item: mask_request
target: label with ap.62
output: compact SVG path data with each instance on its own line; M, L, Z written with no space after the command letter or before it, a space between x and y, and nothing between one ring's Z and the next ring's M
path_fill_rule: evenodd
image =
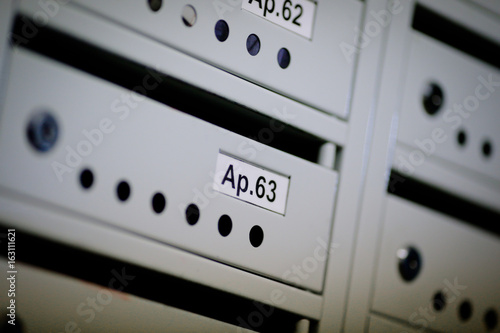
M310 0L242 0L242 9L250 12L262 18L309 39L311 39L314 24L316 7L316 3Z
M216 176L214 179L213 188L217 191L243 201L253 204L280 214L285 215L290 178L240 160L229 156L223 153L219 153L216 168Z

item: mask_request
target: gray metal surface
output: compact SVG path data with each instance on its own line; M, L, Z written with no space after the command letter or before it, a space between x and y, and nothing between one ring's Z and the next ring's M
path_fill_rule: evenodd
M268 147L255 143L255 154L245 155L249 150L241 150L241 143L249 140L154 102L144 99L126 114L126 104L115 103L127 92L65 66L59 65L35 55L19 50L12 60L10 85L2 119L0 152L5 157L1 163L0 179L3 186L132 231L138 234L186 249L202 255L319 292L322 287L328 239L337 179L335 172ZM285 175L291 175L286 215L281 215L212 191L217 156L220 150ZM53 151L44 154L34 151L27 141L25 128L30 115L40 110L48 110L54 114L60 125L60 139ZM80 171L88 167L95 173L95 185L88 191L82 189L78 182ZM222 237L217 230L218 219L226 213L233 219L233 228L229 237ZM167 207L163 213L156 215L151 206L151 198L157 191L166 195ZM200 221L193 227L186 222L185 211L190 202L197 204L200 210ZM249 241L249 231L256 224L264 230L264 240L261 246L254 248ZM115 193L116 185L123 180L129 181L131 194L127 202L120 202ZM311 271L299 276L291 271L294 266L303 264ZM51 85L46 89L42 89L50 76ZM317 249L322 260L314 258ZM26 93L30 98L21 98Z
M445 332L486 331L484 315L489 308L499 314L500 248L499 236L423 206L388 193L391 170L399 171L418 181L499 213L500 209L500 158L498 69L412 29L415 4L419 3L500 45L500 16L495 11L498 2L455 0L331 0L316 0L316 20L310 40L241 9L242 0L157 1L161 9L152 12L147 1L99 1L25 0L0 2L0 224L45 239L229 293L235 298L261 302L291 313L297 321L296 332ZM30 51L10 45L9 38L13 17L20 12L37 22L139 64L150 67L200 89L285 124L318 139L319 158L313 163L247 138ZM291 178L284 216L212 190L217 157L222 152L253 165ZM22 264L19 315L26 318L30 332L38 321L50 329L63 329L73 306L61 307L51 312L48 305L38 313L35 304L25 301L30 296L43 298L47 290L57 290L71 302L97 290L93 286ZM114 324L128 311L141 308L152 329L164 329L168 323L174 331L241 331L244 326L237 327L124 294L131 302L114 301L88 331ZM33 114L50 111L60 126L55 146L46 152L35 151L26 134ZM417 248L423 259L422 270L414 281L403 281L398 270L397 250L410 246ZM422 99L427 83L438 83L444 92L444 105L433 117L425 112ZM229 37L223 42L217 41L213 26L221 18L229 24ZM189 203L196 203L201 211L199 222L189 226L184 213ZM152 208L152 197L157 191L166 196L166 209L157 215ZM277 52L283 46L291 52L291 65L285 69L278 67ZM116 187L124 179L131 185L131 196L123 202L117 198ZM259 36L260 51L251 56L244 45L249 34ZM80 172L87 167L93 171L94 181L89 190L80 186ZM218 229L218 219L226 213L232 220L232 229L225 238ZM265 234L261 245L253 247L249 231L258 224ZM459 318L459 307L465 299L472 303L472 317L466 321ZM438 312L431 302L438 291L445 295L446 305ZM478 99L477 111L453 111L456 104L471 103ZM486 139L492 144L489 158L481 150ZM459 131L466 133L465 145L459 143ZM247 320L256 313L240 313ZM277 292L284 297L279 302L273 297Z
M345 118L348 114L348 108L356 55L347 58L339 45L343 42L352 46L355 45L356 29L360 17L361 3L355 0L343 1L320 1L317 6L315 23L311 40L299 36L241 9L241 1L208 1L200 0L188 2L197 11L197 22L191 27L186 27L181 20L182 9L187 3L183 1L166 1L158 12L153 13L144 2L130 1L75 1L78 5L90 9L97 14L111 19L224 70L291 98L302 102L323 111ZM245 47L246 38L252 33L260 36L262 46L259 54L253 57L249 55ZM221 44L214 35L214 26L219 19L223 19L229 24L229 38ZM290 66L285 69L279 67L276 58L281 47L286 47L292 56ZM134 19L130 18L130 13L134 13Z

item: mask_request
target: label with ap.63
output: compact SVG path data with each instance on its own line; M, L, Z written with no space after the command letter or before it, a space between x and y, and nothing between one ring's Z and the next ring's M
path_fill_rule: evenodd
M240 160L229 156L223 153L219 153L216 168L216 176L214 179L213 188L217 191L237 199L253 204L280 214L285 215L290 178Z

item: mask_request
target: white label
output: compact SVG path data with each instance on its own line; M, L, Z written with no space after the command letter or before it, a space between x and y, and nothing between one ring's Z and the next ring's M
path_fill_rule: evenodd
M217 191L243 201L253 204L280 214L285 215L286 204L287 200L290 178L250 164L221 153L219 153L216 168L216 175L214 178L213 188Z
M296 33L311 40L315 14L316 4L309 0L243 0L242 4L242 8L280 26Z

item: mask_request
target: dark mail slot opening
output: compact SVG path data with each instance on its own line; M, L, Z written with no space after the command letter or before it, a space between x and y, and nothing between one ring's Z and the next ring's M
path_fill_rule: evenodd
M491 65L500 69L500 57L497 56L500 54L500 45L492 40L442 15L419 4L416 4L412 24L413 29L431 37L456 49L475 58Z
M39 27L27 38L22 37L27 25L36 26L31 20L23 16L17 16L14 25L10 42L16 47L22 47L90 74L117 85L136 92L171 107L238 134L306 160L317 163L320 148L326 141L281 121L265 115L235 102L138 63L125 57L108 51L64 33L48 27Z

